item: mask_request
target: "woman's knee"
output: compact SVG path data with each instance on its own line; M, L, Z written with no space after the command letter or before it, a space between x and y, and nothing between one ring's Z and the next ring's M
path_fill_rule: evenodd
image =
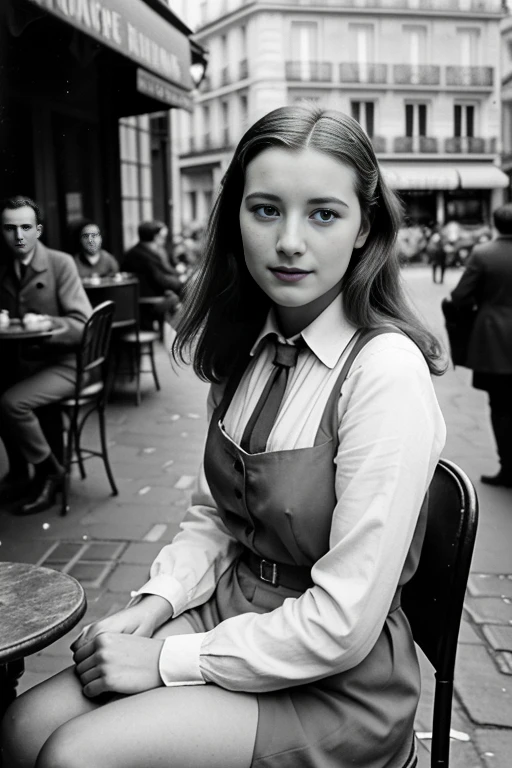
M0 739L4 768L9 768L17 766L25 766L32 768L41 745L36 743L33 737L34 725L34 717L38 717L31 704L31 699L27 695L14 700L6 711L1 724Z
M82 745L77 738L76 728L70 723L66 723L58 728L47 740L42 747L40 751L35 764L35 768L91 768L91 764Z

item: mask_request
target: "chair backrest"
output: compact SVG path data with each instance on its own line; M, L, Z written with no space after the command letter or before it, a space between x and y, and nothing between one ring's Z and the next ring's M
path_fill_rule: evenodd
M122 328L123 327L138 326L139 318L139 282L137 278L130 278L118 283L111 281L107 284L94 286L90 285L86 285L86 292L93 307L105 302L110 301L114 302L115 308L113 320L114 327Z
M103 374L106 364L111 336L113 318L115 313L115 306L113 301L107 301L95 307L85 326L78 353L77 364L77 381L76 385L77 393L81 391L85 376L94 372Z
M402 594L402 607L410 623L415 642L419 645L436 670L436 684L432 749L431 754L432 766L447 766L449 757L449 736L456 650L465 593L477 529L478 515L478 500L472 483L462 470L451 461L440 459L428 492L428 506L426 532L418 567L412 579L404 586Z

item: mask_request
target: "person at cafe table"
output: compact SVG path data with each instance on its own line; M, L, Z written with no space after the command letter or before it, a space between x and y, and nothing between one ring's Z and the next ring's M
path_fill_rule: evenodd
M76 374L76 356L73 349L80 341L85 324L92 311L72 257L65 253L48 248L39 241L42 231L41 215L37 204L28 197L18 196L0 202L0 226L7 253L0 264L0 308L8 311L11 318L22 318L30 312L56 318L65 331L34 344L19 346L7 341L2 347L3 364L0 369L0 438L4 444L9 462L9 472L0 482L0 505L20 501L13 514L26 515L41 512L53 505L64 480L64 469L51 450L35 412L37 408L56 402L73 394ZM35 470L30 478L30 464Z
M78 249L75 254L74 258L79 274L81 278L88 278L94 275L102 277L110 277L118 273L119 269L118 261L108 252L102 248L102 235L99 226L93 222L85 221L80 224L77 230Z

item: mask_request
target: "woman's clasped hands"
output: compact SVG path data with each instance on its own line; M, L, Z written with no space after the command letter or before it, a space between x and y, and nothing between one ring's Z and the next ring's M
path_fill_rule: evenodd
M133 694L156 688L163 684L159 672L158 663L163 641L152 637L155 631L172 616L173 609L169 602L160 596L146 595L136 604L85 627L71 647L75 664L75 671L81 683L84 695L90 699L106 693Z

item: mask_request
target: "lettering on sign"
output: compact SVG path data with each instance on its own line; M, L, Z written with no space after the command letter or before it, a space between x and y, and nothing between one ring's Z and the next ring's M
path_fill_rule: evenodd
M140 21L133 8L129 14L122 0L30 0L35 4L58 16L66 18L72 24L112 47L117 47L122 52L172 81L188 86L184 76L183 62L179 56L152 36L151 32L155 29L155 23L157 31L156 37L161 37L162 24L176 35L186 38L155 14L155 19L146 15L153 13L144 3L137 12L140 16Z

